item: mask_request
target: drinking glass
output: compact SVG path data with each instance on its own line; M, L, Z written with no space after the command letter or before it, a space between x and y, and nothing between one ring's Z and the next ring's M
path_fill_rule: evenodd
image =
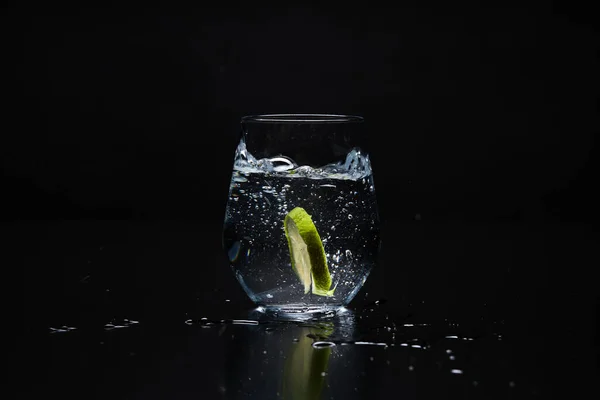
M333 315L355 297L377 261L380 245L379 218L372 170L366 140L364 119L358 116L321 114L271 114L246 116L241 119L241 137L235 153L223 228L223 245L236 278L259 310L281 316L307 317Z

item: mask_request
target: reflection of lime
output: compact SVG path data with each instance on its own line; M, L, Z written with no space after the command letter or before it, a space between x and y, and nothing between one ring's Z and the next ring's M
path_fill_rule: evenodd
M312 341L306 334L307 330L314 333L313 329L301 328L302 334L297 343L294 343L286 355L287 355L283 373L283 399L288 400L316 400L322 398L323 390L329 365L329 361L332 351L332 347L320 348L313 348Z
M289 247L292 267L303 284L305 294L309 292L312 283L312 293L323 296L333 296L333 290L329 290L332 281L328 268L324 248L321 239L315 226L309 214L302 207L296 207L285 216L284 223L284 228Z

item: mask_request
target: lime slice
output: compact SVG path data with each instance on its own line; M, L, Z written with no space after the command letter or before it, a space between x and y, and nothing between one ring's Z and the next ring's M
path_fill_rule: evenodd
M328 268L324 248L321 239L315 226L309 214L302 207L296 207L287 214L284 220L284 229L289 247L292 267L300 280L304 286L304 294L308 293L312 289L312 293L323 296L333 296L334 289L329 290L332 282Z

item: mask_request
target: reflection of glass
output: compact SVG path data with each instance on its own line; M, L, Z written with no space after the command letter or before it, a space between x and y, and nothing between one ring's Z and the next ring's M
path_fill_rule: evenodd
M226 388L228 398L246 398L269 399L273 398L294 399L311 399L330 398L332 382L343 382L348 375L345 365L348 360L352 360L360 368L368 363L368 355L361 355L349 346L343 346L338 343L354 341L355 337L356 316L349 310L343 309L330 319L317 321L300 321L288 322L274 321L262 312L251 311L246 318L259 320L259 325L231 325L222 336L227 343L222 385ZM345 393L344 385L339 385L340 395L334 398L353 398ZM332 342L338 344L329 348L324 342ZM321 348L320 342L326 345ZM353 373L359 370L354 368Z
M241 139L236 150L224 226L224 246L236 277L248 295L256 304L281 315L292 314L309 315L313 313L334 311L348 304L362 286L375 263L379 246L379 224L372 170L363 132L363 119L359 117L328 115L263 115L243 118ZM298 225L295 238L284 226L284 220L296 208L301 208L309 215L317 234L310 237L302 236L302 227ZM318 253L324 251L323 261L318 260Z

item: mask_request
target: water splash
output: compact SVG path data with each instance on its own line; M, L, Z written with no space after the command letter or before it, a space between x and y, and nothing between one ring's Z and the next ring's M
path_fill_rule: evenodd
M334 179L341 179L358 180L372 175L372 171L369 156L365 154L358 148L354 148L347 153L345 160L336 163L332 163L316 168L309 166L300 166L292 159L283 155L270 158L257 159L248 151L245 141L242 139L239 143L234 155L234 170L243 174L256 173L268 173L272 175L282 175L288 177L302 177L314 179L321 179L325 178Z

